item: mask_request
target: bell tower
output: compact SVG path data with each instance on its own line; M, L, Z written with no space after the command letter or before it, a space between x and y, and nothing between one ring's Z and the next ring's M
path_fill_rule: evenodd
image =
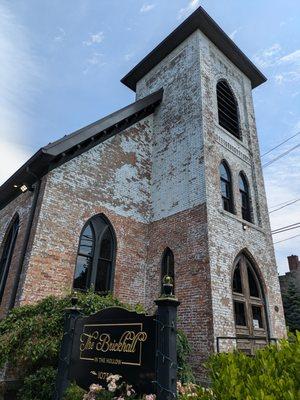
M271 234L261 165L252 98L252 90L267 80L263 75L201 7L200 7L123 78L122 82L136 91L137 100L163 87L164 92L162 103L155 112L153 122L151 195L151 215L146 285L150 302L154 298L160 286L160 256L166 248L170 248L174 255L176 294L181 302L179 312L180 324L187 334L192 347L192 361L199 376L202 376L201 362L205 360L212 351L226 351L237 347L247 353L251 353L271 340L285 335L285 324L276 264Z

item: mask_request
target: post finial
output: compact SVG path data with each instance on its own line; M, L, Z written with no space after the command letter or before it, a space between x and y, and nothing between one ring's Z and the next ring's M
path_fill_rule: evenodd
M163 277L163 279L162 292L161 297L175 297L173 293L173 289L174 285L173 284L173 278L167 275Z

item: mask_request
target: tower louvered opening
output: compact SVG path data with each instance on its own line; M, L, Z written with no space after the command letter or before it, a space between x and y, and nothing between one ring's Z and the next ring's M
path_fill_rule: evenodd
M223 80L218 82L217 87L218 116L219 121L219 125L224 128L236 137L240 139L240 133L237 102L235 98L230 87L229 86L226 81Z

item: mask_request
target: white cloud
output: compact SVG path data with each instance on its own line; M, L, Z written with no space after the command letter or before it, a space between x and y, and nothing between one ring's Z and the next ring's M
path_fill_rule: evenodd
M19 168L28 160L32 152L27 148L19 145L15 143L1 141L0 154L1 154L0 173L0 185L3 183Z
M141 13L145 13L151 11L155 6L155 4L143 4L143 5L140 10Z
M280 58L279 62L282 63L292 63L299 64L300 66L300 49Z
M25 142L25 138L32 124L32 114L31 112L37 92L36 87L38 81L40 85L41 75L38 66L38 61L32 50L28 33L24 27L18 23L17 19L10 11L8 6L1 2L0 7L0 77L0 161L0 181L2 182L8 178L27 158L29 152L15 144L10 144L11 142L20 143Z
M234 31L229 34L229 36L233 41L235 37L239 30L240 29L235 29Z
M286 71L279 74L275 75L275 82L278 84L288 83L293 82L300 81L300 69L298 70L290 71Z
M135 53L127 53L129 54L125 54L124 57L125 61L129 61L133 58L134 54Z
M94 67L98 67L98 68L103 66L107 64L106 63L104 60L104 54L95 52L91 55L91 57L86 60L86 67L83 72L85 74L87 74L90 70L90 69Z
M200 4L200 0L190 0L187 6L179 10L177 18L180 19L181 19L185 18L195 10Z
M279 74L275 75L275 82L279 84L282 84L284 80L284 75L282 74Z
M102 31L94 34L90 34L88 40L83 42L84 45L88 46L100 44L104 39L104 34Z
M276 72L277 72L274 76L275 83L281 85L285 83L288 83L300 81L300 49L294 51L286 55L282 55L282 48L279 43L275 43L275 44L255 54L254 61L259 67L264 68L276 68Z
M285 202L291 200L299 198L300 188L300 170L298 167L300 163L300 151L299 148L283 158L272 164L264 169L264 174L268 203L271 210L275 210L274 206ZM299 221L300 209L300 201L294 204L272 213L270 215L271 226L273 230L282 227L292 224ZM275 244L277 263L280 273L287 271L287 264L286 257L291 254L298 254L300 249L300 236L286 241ZM295 143L289 142L284 146L273 152L267 157L263 157L264 163L268 161L292 147L298 143L298 136L294 140ZM273 241L278 242L300 233L300 230L292 230L279 234L273 235ZM291 134L300 129L300 120L295 126Z
M54 41L57 42L61 42L65 39L66 33L64 29L60 27L59 26L58 31L59 31L55 37L54 36Z
M264 68L270 67L275 65L278 63L279 57L279 53L280 53L282 49L280 45L281 44L276 43L271 46L259 52L254 55L254 61L259 67Z

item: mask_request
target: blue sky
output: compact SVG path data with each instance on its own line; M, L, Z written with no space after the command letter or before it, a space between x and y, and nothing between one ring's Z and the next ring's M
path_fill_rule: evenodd
M246 54L268 76L268 82L253 91L260 146L263 153L300 130L300 0L202 0L33 0L0 0L0 185L31 155L43 145L92 122L134 100L134 93L120 83L120 79L143 57L200 4L207 11ZM272 212L277 204L300 198L300 146L293 151L264 169L268 202ZM300 221L300 201L270 214L273 229ZM274 244L280 273L287 270L286 256L290 254L300 254L300 236L293 239ZM265 163L300 143L300 134L262 159ZM297 229L274 236L275 243L300 233Z

